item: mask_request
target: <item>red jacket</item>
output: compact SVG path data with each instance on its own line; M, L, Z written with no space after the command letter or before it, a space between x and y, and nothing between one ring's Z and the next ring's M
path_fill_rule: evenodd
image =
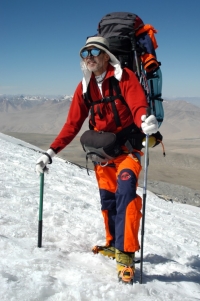
M142 88L133 72L124 67L122 77L119 83L121 93L126 101L131 111L132 115L125 105L120 100L115 100L116 107L121 121L122 129L132 124L134 122L140 129L141 123L141 116L146 114L146 109L148 106L145 95ZM50 147L57 153L69 144L77 134L81 128L83 123L88 116L89 110L83 98L82 85L80 81L75 91L69 111L66 122L58 135L51 145ZM96 130L101 131L112 132L116 133L117 129L114 119L114 115L110 103L105 104L103 102L99 107L104 119L100 119L98 114L95 114ZM97 85L94 74L93 73L90 82L90 92L92 100L93 101L102 99L102 96ZM109 65L107 73L102 85L103 97L109 96L109 77L114 76L114 67ZM94 106L95 111L96 110L98 105Z

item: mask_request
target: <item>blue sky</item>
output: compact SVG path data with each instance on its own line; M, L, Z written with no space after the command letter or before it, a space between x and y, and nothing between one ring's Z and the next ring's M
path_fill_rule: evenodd
M176 97L180 96L195 97L200 97L200 78L199 73L200 67L199 50L200 52L199 22L200 0L170 0L166 1L158 0L128 1L104 0L100 1L78 0L0 0L0 34L1 38L0 57L0 94L72 94L81 78L79 50L84 44L87 36L96 34L98 22L105 14L115 11L128 11L139 15L146 24L152 24L158 31L156 37L159 47L157 51L158 60L162 62L163 84L163 97Z

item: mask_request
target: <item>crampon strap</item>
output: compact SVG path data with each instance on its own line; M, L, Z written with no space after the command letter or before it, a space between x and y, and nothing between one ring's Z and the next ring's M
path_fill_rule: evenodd
M123 282L129 282L133 279L134 273L132 268L130 267L124 267L124 269L120 271L120 278L121 278Z

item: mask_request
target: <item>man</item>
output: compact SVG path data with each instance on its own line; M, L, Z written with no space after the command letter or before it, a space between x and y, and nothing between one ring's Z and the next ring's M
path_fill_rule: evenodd
M134 124L141 136L140 137L140 145L145 134L157 133L158 127L156 118L152 115L146 118L146 111L148 107L145 95L142 88L133 72L126 68L122 69L118 60L109 50L109 45L107 40L102 37L97 36L88 38L84 47L80 50L81 64L84 76L82 82L79 83L74 94L66 122L61 131L51 145L49 150L38 159L35 170L39 173L44 173L47 163L52 163L52 158L60 151L69 144L79 131L84 121L87 117L91 108L90 127L96 131L101 132L111 132L117 135L123 133L121 141L123 141L119 155L113 158L104 164L94 162L94 167L99 188L102 208L102 213L105 225L106 238L106 242L104 246L96 246L92 249L94 253L100 253L106 256L110 256L116 259L119 281L126 283L132 283L134 275L134 258L135 252L139 250L138 234L141 216L142 201L140 196L136 194L137 185L139 174L141 170L140 157L142 155L141 148L132 142L131 148L127 147L125 143L128 130ZM122 97L111 91L110 81L111 77L117 80ZM116 96L114 101L108 102L111 93ZM117 112L118 120L121 124L116 123L116 110ZM90 98L88 103L86 95ZM137 139L129 139L129 141L134 141Z

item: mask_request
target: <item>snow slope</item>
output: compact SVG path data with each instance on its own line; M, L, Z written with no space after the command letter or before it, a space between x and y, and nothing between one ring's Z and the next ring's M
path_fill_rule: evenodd
M41 155L30 145L25 144L21 141L1 134L0 139L0 278L0 301L43 301L108 300L170 301L187 301L200 300L200 229L199 225L200 209L192 206L175 203L167 202L159 198L149 191L147 198L144 249L144 267L143 284L139 284L139 264L136 273L134 286L128 286L118 283L115 265L115 261L99 255L95 255L90 251L93 245L104 242L104 228L100 210L98 190L93 172L88 176L86 171L59 158L55 158L48 175L45 175L43 221L43 248L37 248L40 179L34 171L36 159ZM142 196L142 189L138 188L138 193ZM141 253L136 253L138 259Z

